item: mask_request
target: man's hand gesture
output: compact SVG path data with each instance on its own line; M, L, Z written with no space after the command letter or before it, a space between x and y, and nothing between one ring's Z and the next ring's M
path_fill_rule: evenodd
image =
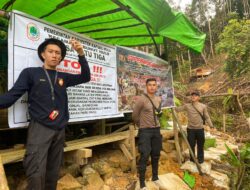
M74 50L81 56L85 55L84 54L84 52L82 44L78 41L74 39L71 39L69 42Z

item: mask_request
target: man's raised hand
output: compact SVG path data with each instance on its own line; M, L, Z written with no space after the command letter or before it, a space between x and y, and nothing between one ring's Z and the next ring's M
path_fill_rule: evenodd
M70 43L73 49L81 56L85 55L84 54L83 45L78 41L74 39L70 39L69 43Z

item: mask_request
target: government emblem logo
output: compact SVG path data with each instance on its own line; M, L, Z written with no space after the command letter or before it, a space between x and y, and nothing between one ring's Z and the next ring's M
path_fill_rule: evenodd
M32 23L28 23L30 24L27 24L27 35L28 39L33 40L31 41L36 41L40 39L40 33L39 29L36 24Z

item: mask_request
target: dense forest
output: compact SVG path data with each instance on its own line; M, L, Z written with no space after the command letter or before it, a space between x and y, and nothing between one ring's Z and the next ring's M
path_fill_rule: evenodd
M237 172L231 176L235 180L232 185L232 189L249 189L250 173L249 165L250 137L250 125L249 121L250 113L250 101L249 97L250 93L250 32L250 0L193 0L190 6L186 7L185 14L200 30L206 34L206 39L205 46L201 54L196 53L177 43L167 39L164 45L165 49L165 53L164 57L172 64L174 73L175 92L177 97L184 100L187 98L183 95L188 93L191 89L196 88L202 91L203 97L203 101L209 105L209 111L212 115L212 119L215 124L217 129L234 135L238 142L242 142L246 143L242 148L241 154L229 159L231 164L235 167ZM197 68L210 69L213 74L205 79L203 79L193 82L194 72ZM175 1L168 0L169 4L177 11L180 11L180 7L176 6Z

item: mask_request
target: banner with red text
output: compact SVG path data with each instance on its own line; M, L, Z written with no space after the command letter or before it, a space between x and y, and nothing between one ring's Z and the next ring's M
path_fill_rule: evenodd
M117 69L119 92L118 96L119 100L119 110L122 112L131 112L134 104L139 96L146 92L146 87L145 83L148 78L156 78L158 86L158 89L156 95L161 96L162 100L162 108L167 108L174 107L174 94L172 74L171 66L165 61L156 57L133 49L121 47L117 47Z
M11 18L8 34L8 53L9 58L8 69L8 88L11 88L23 69L29 67L41 67L43 63L39 60L37 53L38 46L47 38L56 38L63 41L67 47L67 54L65 58L58 67L58 71L74 74L80 73L80 66L77 54L71 47L69 43L70 38L74 38L78 40L83 44L85 55L91 69L91 82L73 87L67 89L69 102L70 122L76 122L88 120L108 118L120 116L118 110L117 72L116 55L116 47L101 43L65 29L63 28L32 17L17 11L12 11ZM27 94L26 94L16 102L9 110L9 126L14 127L27 126L29 119Z

